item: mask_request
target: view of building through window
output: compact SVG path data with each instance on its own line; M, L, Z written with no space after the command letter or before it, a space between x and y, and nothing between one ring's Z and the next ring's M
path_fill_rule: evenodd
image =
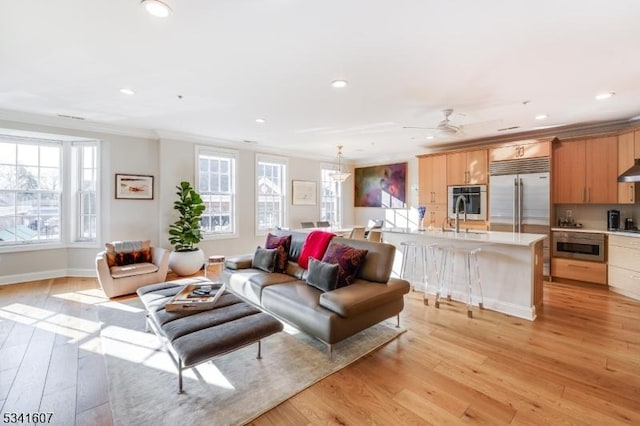
M257 159L257 207L256 211L257 219L257 228L258 232L272 229L285 223L286 211L286 160L278 157L264 156L259 155Z
M97 141L85 145L78 143L72 147L71 142L53 141L0 136L0 246L22 245L36 243L53 243L96 240L97 234ZM68 218L69 228L74 232L63 230L62 212L66 202L70 206L69 211L76 212ZM65 167L70 169L75 179L65 183L63 176Z
M235 196L236 153L229 151L219 151L206 148L198 148L198 155L197 188L205 204L206 208L201 220L202 231L206 234L232 234L236 233Z
M332 226L341 227L341 183L332 179L332 175L337 172L335 168L325 168L323 167L321 171L321 183L320 206L321 207L320 216L321 220L328 221Z

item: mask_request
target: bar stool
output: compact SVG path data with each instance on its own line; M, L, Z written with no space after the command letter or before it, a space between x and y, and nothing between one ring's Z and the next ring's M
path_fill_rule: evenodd
M425 283L425 292L426 290L427 282L426 253L426 245L418 241L403 241L401 243L403 255L401 268L400 277L410 282L412 290L415 290L416 272L418 260L419 258L422 265L421 282ZM409 257L412 259L410 270L407 266ZM408 277L408 272L411 275Z
M451 300L451 295L454 279L455 264L457 260L461 260L465 263L463 267L465 282L468 292L467 313L469 318L473 318L472 308L473 296L473 288L474 284L478 287L480 300L478 304L479 309L483 309L483 294L481 284L478 256L482 248L469 248L450 245L442 248L442 267L439 278L438 290L436 294L435 307L439 308L441 296L446 289L447 295L447 300ZM473 262L474 277L471 276L472 266Z
M213 283L222 282L222 272L224 268L225 257L218 255L213 255L208 257L208 262L205 267L204 274L204 278L210 279ZM210 275L212 276L208 277L209 268L213 268Z
M406 241L401 243L403 255L400 277L409 281L413 290L415 291L416 271L421 272L420 277L420 282L424 283L424 296L423 301L425 305L428 305L428 287L430 283L437 288L439 280L439 273L440 269L437 264L437 248L438 244L415 241ZM411 258L411 267L406 266ZM419 262L423 268L418 270Z

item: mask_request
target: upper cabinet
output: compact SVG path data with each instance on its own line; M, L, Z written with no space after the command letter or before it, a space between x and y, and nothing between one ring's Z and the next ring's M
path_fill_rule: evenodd
M640 131L630 131L622 133L618 136L618 175L623 173L634 165L635 158L640 158ZM640 184L633 182L620 182L618 185L618 203L625 204L632 204L639 200Z
M551 152L551 145L550 141L536 141L526 141L516 144L510 144L503 146L491 148L489 152L489 162L495 162L509 160L523 159L543 157L549 157Z
M586 203L597 204L618 203L618 187L617 183L618 169L618 136L604 136L598 137L556 142L553 147L553 202L558 203L577 204Z
M475 150L451 153L446 155L447 185L486 184L488 171L488 149Z
M447 204L447 184L446 180L447 160L447 155L435 155L431 156L419 157L419 202L421 205L436 204Z

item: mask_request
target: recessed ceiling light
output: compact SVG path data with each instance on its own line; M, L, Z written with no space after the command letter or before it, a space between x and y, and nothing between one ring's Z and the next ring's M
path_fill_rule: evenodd
M267 121L263 118L258 118L255 120L257 123L261 123L261 124L266 122Z
M426 139L430 140L434 139L434 136L432 135L428 135Z
M164 2L159 0L142 0L141 4L144 6L147 12L156 17L164 18L168 16L171 12L171 8Z
M129 95L133 95L136 93L131 89L127 88L123 88L119 90L122 94Z
M536 120L543 120L549 117L545 114L540 114L535 117Z
M335 80L330 84L335 88L343 88L347 86L348 84L349 83L345 80Z
M605 93L601 93L596 95L595 98L597 100L602 100L607 99L615 95L615 92L607 92Z

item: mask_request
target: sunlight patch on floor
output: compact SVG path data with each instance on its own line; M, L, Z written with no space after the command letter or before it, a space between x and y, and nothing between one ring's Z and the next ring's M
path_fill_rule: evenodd
M101 291L97 290L87 290L80 292L70 292L50 295L53 297L74 302L93 305L103 303L108 300Z

